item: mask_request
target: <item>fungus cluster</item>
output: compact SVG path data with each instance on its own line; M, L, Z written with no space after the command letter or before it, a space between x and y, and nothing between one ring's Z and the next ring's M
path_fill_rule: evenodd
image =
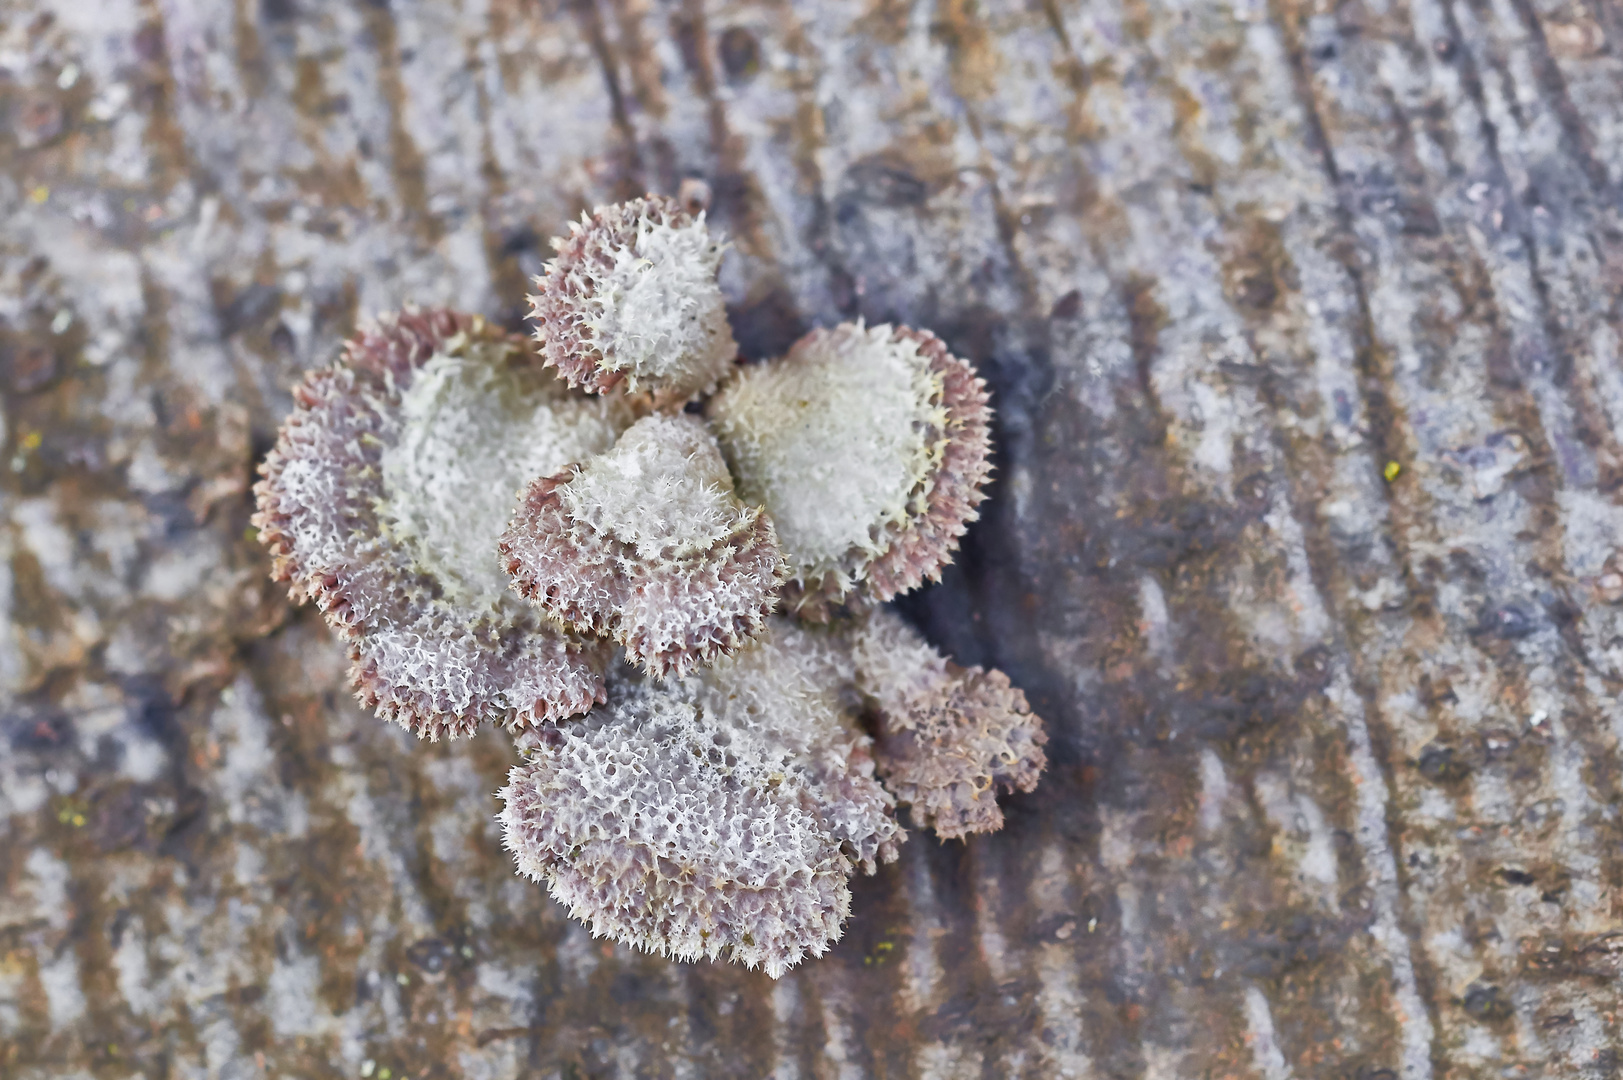
M255 523L295 601L313 600L348 648L356 697L422 738L459 737L490 720L513 734L520 758L501 793L503 840L519 867L598 934L681 959L728 957L773 975L837 941L850 906L849 876L894 859L906 836L896 811L947 839L1001 827L997 790L1031 791L1044 765L1042 724L1002 672L954 666L882 603L941 574L980 501L989 470L988 396L972 368L926 331L851 323L808 334L779 359L738 361L716 275L723 248L676 200L652 196L601 209L573 226L531 296L532 342L459 312L405 310L356 335L331 367L308 373L261 473Z

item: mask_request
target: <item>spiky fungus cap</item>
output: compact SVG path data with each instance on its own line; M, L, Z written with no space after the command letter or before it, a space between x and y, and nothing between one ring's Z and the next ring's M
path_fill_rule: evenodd
M761 632L787 571L769 519L759 507L745 507L733 493L733 483L714 440L696 417L653 415L639 421L623 434L613 449L580 466L532 481L499 545L515 589L552 618L585 634L610 635L625 646L629 658L655 675L682 674L740 646Z
M932 828L942 840L999 829L1004 822L996 791L1033 791L1047 760L1042 748L1047 740L1041 719L1031 712L1024 695L1000 670L964 669L948 661L893 612L880 608L860 614L844 635L849 647L855 685L876 721L875 763L886 787L909 810L915 826Z
M658 685L625 667L610 675L608 701L578 722L528 733L519 740L527 760L511 770L502 798L504 842L522 874L545 883L554 897L597 933L654 953L685 959L727 957L777 977L808 954L820 955L839 937L850 906L849 875L895 858L904 834L894 820L891 799L874 779L868 741L835 693L829 646L784 619L774 618L769 636L689 678Z
M851 594L880 602L938 577L984 497L981 488L989 474L989 405L983 382L933 334L902 327L845 324L803 336L782 359L739 369L705 408L744 501L767 507L793 575L783 597L788 609L815 620Z
M254 523L273 556L273 578L288 581L295 601L314 600L350 648L352 682L362 703L430 740L470 733L484 719L516 729L581 713L602 697L603 649L555 630L509 591L495 546L522 483L609 448L634 417L624 400L573 393L537 362L522 338L508 336L478 317L449 311L407 309L356 335L332 367L310 372L294 393L296 406L261 469Z
M676 406L712 389L730 369L737 354L716 275L724 246L711 237L702 214L691 216L671 197L653 195L599 208L570 227L570 236L554 241L558 253L535 283L538 292L530 297L530 315L544 361L572 385L599 393L623 385L631 394L650 393L660 406Z

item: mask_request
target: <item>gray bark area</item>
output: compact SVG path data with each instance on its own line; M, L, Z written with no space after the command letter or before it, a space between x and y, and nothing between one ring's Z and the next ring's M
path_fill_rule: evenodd
M1620 1067L1623 667L1623 9L1613 0L919 0L368 0L0 0L0 382L5 394L0 513L0 1071L8 1077L1339 1077L1616 1076ZM944 846L917 832L900 862L859 883L845 940L778 983L727 965L676 965L595 940L509 867L492 818L511 747L495 732L455 745L416 745L348 700L341 651L310 610L291 610L248 531L249 484L302 368L327 362L358 318L414 300L480 310L516 326L546 242L586 206L704 178L732 246L723 277L745 353L771 355L804 329L858 316L930 327L979 365L996 392L999 475L984 516L945 582L902 608L959 661L1004 667L1049 721L1052 766L998 834Z

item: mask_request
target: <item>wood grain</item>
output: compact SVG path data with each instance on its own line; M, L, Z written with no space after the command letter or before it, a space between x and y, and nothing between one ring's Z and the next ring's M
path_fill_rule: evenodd
M1614 0L1088 0L567 0L0 0L0 386L5 387L0 507L0 1070L9 1076L809 1077L1611 1077L1619 1071L1623 845L1618 816L1623 715L1623 11ZM339 650L311 613L287 608L248 529L247 485L303 368L326 362L357 319L411 300L478 309L516 327L549 238L584 207L705 180L732 248L722 276L744 352L774 354L807 328L857 317L931 327L993 383L999 472L984 516L945 582L900 606L960 662L1002 666L1049 721L1051 770L999 834L957 844L916 835L900 863L861 883L845 941L778 983L722 965L676 966L593 940L507 865L492 815L510 751L493 732L454 746L416 745L348 701Z

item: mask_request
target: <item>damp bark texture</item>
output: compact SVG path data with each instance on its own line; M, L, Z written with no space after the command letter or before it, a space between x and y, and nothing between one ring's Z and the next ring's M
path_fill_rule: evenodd
M756 1077L1432 1077L1617 1075L1623 988L1623 841L1623 9L1616 0L806 0L0 0L0 716L0 1073L29 1080L67 1076ZM858 891L841 945L776 982L724 964L672 964L593 940L502 854L494 793L513 755L502 734L427 746L360 711L344 688L344 653L310 609L290 610L248 528L250 482L303 368L328 362L358 319L412 300L476 310L520 331L527 281L580 210L690 181L731 243L721 277L741 351L771 357L808 329L854 318L932 328L992 384L998 473L956 566L901 611L961 664L1003 668L1048 723L1050 768L1036 792L1011 798L1001 833L939 845L925 832Z

